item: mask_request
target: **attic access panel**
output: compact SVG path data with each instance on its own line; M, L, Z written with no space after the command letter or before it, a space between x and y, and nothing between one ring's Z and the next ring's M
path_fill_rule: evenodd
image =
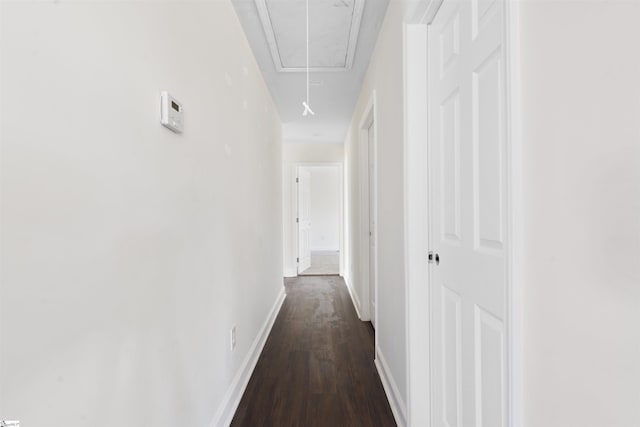
M364 5L364 0L309 0L309 65L311 71L345 71L351 69L353 63ZM280 72L299 72L306 71L306 21L305 0L255 0L258 11L276 70Z

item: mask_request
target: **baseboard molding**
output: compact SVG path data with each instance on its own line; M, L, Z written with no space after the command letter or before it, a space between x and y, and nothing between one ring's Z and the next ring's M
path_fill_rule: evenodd
M310 248L310 251L313 252L326 252L339 253L339 248L330 247L326 248L319 248L315 247L317 248Z
M390 374L386 360L378 348L375 360L375 364L386 394L395 419L398 427L404 427L407 425L406 420L406 405L402 399L397 386L393 378Z
M356 311L357 315L360 320L362 320L362 317L360 313L360 303L356 293L355 293L349 280L346 275L343 278L347 287L349 293L351 297L352 302Z
M285 270L284 273L284 277L289 278L298 276L297 275L297 270L293 269L289 270Z
M285 298L285 290L283 286L278 296L262 327L251 346L244 360L229 387L219 408L210 424L210 427L226 427L230 425L234 415L249 381L266 341Z

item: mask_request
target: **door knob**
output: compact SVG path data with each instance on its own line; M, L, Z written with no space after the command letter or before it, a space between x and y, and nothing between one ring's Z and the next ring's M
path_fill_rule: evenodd
M428 262L430 263L434 263L435 260L435 264L438 265L440 261L440 258L438 253L434 253L436 254L434 255L433 251L429 251L428 254Z

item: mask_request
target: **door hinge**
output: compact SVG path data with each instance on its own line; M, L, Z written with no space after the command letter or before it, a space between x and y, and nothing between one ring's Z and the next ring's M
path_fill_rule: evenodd
M428 254L428 261L429 263L433 263L433 251L429 251Z
M300 178L296 177L296 183L299 183L299 179Z
M296 223L299 223L299 218L296 218Z
M297 263L299 263L299 257L297 257L296 260Z

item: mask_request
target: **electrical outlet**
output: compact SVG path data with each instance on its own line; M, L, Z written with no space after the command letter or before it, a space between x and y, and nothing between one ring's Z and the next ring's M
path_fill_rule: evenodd
M230 331L230 349L232 352L235 348L236 344L236 326L233 326Z

